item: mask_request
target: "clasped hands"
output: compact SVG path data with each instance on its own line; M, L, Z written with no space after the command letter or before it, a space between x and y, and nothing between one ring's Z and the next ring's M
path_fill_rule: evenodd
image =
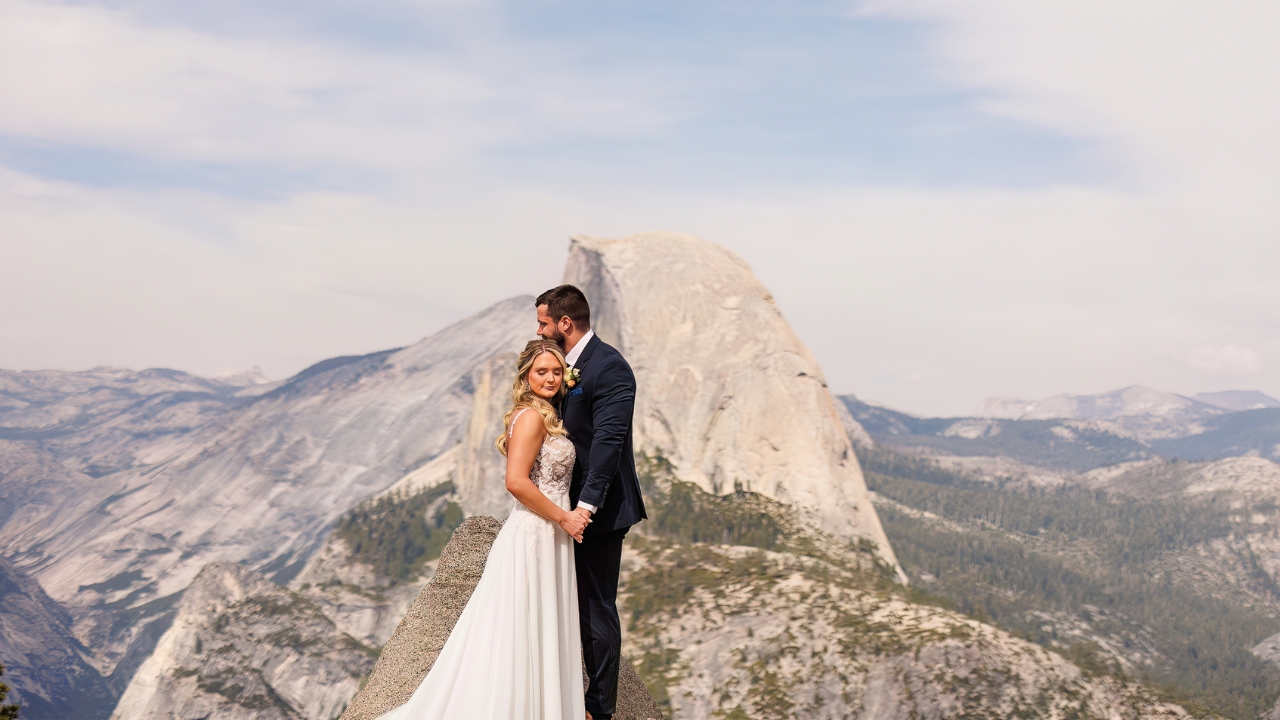
M588 524L592 522L590 512L583 508L578 508L574 510L567 512L558 523L560 527L576 541L580 543L583 541L583 534Z

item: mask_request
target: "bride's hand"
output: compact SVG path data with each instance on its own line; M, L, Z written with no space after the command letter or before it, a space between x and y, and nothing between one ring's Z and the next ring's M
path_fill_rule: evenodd
M580 543L582 541L584 532L589 520L584 514L576 512L566 512L559 522L560 527L575 540Z

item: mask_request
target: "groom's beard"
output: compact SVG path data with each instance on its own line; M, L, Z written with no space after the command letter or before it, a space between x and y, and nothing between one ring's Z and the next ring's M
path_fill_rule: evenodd
M546 338L551 340L557 344L561 351L563 353L567 352L566 343L567 345L567 337L557 328L552 326L550 333L550 337Z

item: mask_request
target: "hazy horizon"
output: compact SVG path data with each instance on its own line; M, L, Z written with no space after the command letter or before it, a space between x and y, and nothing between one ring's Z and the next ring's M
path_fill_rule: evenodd
M182 368L157 366L141 367L132 367L103 364L79 368L0 368L0 370L34 371L47 370L75 372L85 372L106 367L137 371L160 369L181 371L209 379L220 379L249 374L260 373L267 383L283 381L315 365L335 357L368 355L402 348L431 337L427 335L413 342L391 347L383 347L318 358L282 376L267 375L259 365L237 368L225 368L214 373L200 373ZM969 411L957 413L947 413L935 415L941 417L949 415L981 416L976 405L983 401L995 399L1036 401L1059 396L1097 395L1134 387L1144 387L1163 392L1174 392L1163 388L1154 388L1142 383L1129 383L1125 385L1089 392L1063 391L1035 397L983 396ZM856 396L860 401L873 405L925 417L931 414L897 406L852 390L844 391L832 387L833 394L840 396ZM1176 392L1176 394L1193 399L1198 395L1214 392L1263 392L1254 388L1241 387L1215 391Z
M656 229L687 231L742 255L822 366L832 389L922 415L967 415L985 398L1093 394L1136 384L1181 394L1245 388L1280 397L1280 245L1278 97L1280 8L1262 1L1210 7L1188 2L1034 6L987 0L960 7L936 1L718 5L456 2L367 4L278 0L204 7L119 0L77 3L7 0L0 18L0 302L0 368L170 367L206 376L258 366L277 380L325 358L409 344L508 296L537 292L559 281L570 234L620 237Z

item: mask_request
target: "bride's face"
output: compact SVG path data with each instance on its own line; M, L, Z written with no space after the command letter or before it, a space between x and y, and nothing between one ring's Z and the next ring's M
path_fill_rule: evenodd
M563 380L563 368L557 357L550 352L543 352L534 361L533 365L526 379L534 393L546 399L554 398L559 391Z

